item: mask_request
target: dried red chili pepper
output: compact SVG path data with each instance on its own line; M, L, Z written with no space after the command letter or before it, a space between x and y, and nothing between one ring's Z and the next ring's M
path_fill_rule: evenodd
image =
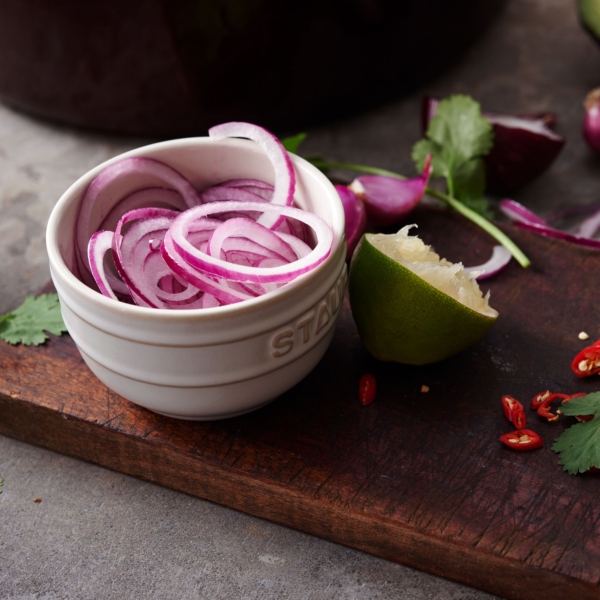
M374 401L376 394L376 380L374 376L370 374L364 374L359 383L359 398L360 402L364 405L369 405Z
M504 444L513 449L521 451L537 449L543 446L543 439L535 432L528 429L520 429L503 435L499 438Z
M582 377L590 376L600 372L600 339L593 344L585 348L576 355L571 364L571 369L577 376Z
M526 417L523 405L513 397L509 395L504 395L501 400L504 414L507 419L512 422L517 429L523 429L526 425Z
M581 392L574 394L570 395L563 399L563 404L574 398L582 397L588 394ZM577 415L576 418L578 421L583 422L589 421L593 419L595 415ZM557 413L562 414L560 410L557 410Z

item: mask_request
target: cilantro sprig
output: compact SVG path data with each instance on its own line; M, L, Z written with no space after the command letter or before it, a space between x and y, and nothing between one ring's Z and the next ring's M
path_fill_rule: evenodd
M67 331L61 315L57 294L43 294L37 297L28 296L20 306L8 314L0 316L0 339L14 345L20 343L27 345L40 345L48 339L47 332L58 336Z
M585 396L572 399L561 406L562 413L569 416L594 415L594 419L573 425L562 433L552 446L552 450L560 455L559 464L563 466L564 470L571 474L584 473L593 467L600 468L600 392L595 392Z
M493 144L493 130L488 121L482 117L479 104L468 96L458 95L439 102L436 116L430 121L427 132L427 138L418 142L413 149L413 157L420 172L427 154L432 153L433 175L446 178L448 194L427 186L426 194L440 200L480 227L507 249L522 267L528 267L531 261L510 238L490 221L489 207L483 195L485 187L485 170L482 157L490 151ZM407 179L406 177L395 172L366 165L329 161L319 156L310 156L305 159L326 174L330 169L335 169ZM297 152L299 146L306 138L306 133L281 140L284 147L291 152Z
M482 116L480 104L467 95L454 95L439 102L436 114L429 122L425 138L417 142L412 149L412 156L418 171L422 171L426 156L432 155L433 177L444 177L447 184L448 194L486 216L490 213L487 201L483 197L486 181L483 157L491 151L494 141L493 128L489 121Z

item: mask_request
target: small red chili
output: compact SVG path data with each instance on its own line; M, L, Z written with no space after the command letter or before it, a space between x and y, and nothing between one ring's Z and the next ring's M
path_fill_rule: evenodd
M551 393L548 389L535 395L532 400L529 407L533 410L537 410L542 404L547 397L551 395Z
M590 376L600 372L600 339L590 346L585 348L576 355L571 364L571 369L577 376L582 377Z
M574 394L570 395L563 399L562 403L564 404L565 403L574 398L586 396L586 393L582 392ZM578 421L583 422L589 421L593 419L595 415L577 415L576 418ZM558 413L560 413L560 410L557 410Z
M513 397L509 395L504 395L501 400L504 414L507 419L512 422L517 429L523 429L526 425L526 417L523 405Z
M364 405L368 405L372 403L375 399L376 393L376 380L374 376L370 374L364 374L360 380L359 385L359 398L360 402Z
M520 429L513 432L502 435L500 439L504 444L513 449L520 451L531 450L539 448L543 446L543 440L536 432L526 429Z
M517 408L519 409L514 410L512 416L512 422L514 426L518 429L524 429L526 426L526 416L522 408Z
M560 393L549 393L544 399L537 409L537 412L540 417L546 418L549 422L553 422L559 420L559 414L555 414L551 412L552 402L557 399L564 398L568 397L568 395Z
M517 400L513 397L509 395L504 395L501 399L504 414L507 419L512 422L514 412L520 409L522 412L524 409L523 405Z

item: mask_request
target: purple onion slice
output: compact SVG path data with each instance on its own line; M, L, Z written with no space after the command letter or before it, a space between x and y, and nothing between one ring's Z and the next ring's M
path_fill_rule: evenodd
M189 181L176 170L161 162L152 159L140 157L132 157L117 162L104 169L89 185L81 202L76 228L76 246L82 275L90 270L87 255L87 248L90 237L99 227L111 211L115 205L114 186L127 179L132 182L137 182L137 188L146 188L152 186L161 185L179 192L188 208L201 203L198 193Z
M296 181L294 169L289 155L277 137L265 129L249 123L239 122L230 122L213 127L208 131L210 138L219 139L230 137L244 137L254 141L263 149L273 166L275 174L273 194L271 201L272 205L291 206L293 203ZM283 216L275 212L266 211L259 219L260 224L272 229L278 226L283 221Z
M118 299L109 282L105 271L104 264L105 255L112 247L114 233L110 231L98 231L91 236L88 247L88 258L92 275L101 293L108 297L118 301Z
M506 267L510 261L512 256L510 252L504 247L500 245L496 245L493 249L492 255L488 261L480 265L464 268L464 273L477 273L476 279L480 280L488 278L496 274Z
M515 225L520 228L537 233L541 235L575 243L584 246L595 248L600 248L600 240L584 237L566 232L547 226L530 223L516 222Z
M185 201L179 192L164 188L146 188L141 190L134 192L121 200L116 204L100 225L100 229L105 230L114 231L120 218L126 213L132 210L149 207L166 208L178 211L184 211L187 207Z
M330 253L333 239L333 234L328 224L315 214L292 207L266 203L219 202L198 206L188 210L175 219L169 231L176 252L192 268L214 277L221 277L235 281L262 283L274 283L290 281L298 276L311 270L325 260ZM240 265L233 265L196 249L187 239L190 228L196 219L232 210L239 211L264 211L265 213L294 218L307 224L316 234L317 244L308 255L284 266L268 268L262 267L253 268ZM262 238L253 240L264 246Z
M504 214L513 221L518 222L535 224L543 226L547 226L547 222L543 219L516 201L509 199L505 199L500 202L499 208L503 214Z

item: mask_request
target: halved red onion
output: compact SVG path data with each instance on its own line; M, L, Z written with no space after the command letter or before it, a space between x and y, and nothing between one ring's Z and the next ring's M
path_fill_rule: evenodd
M90 238L114 207L116 203L112 190L115 184L121 180L128 179L138 182L138 187L147 187L159 185L164 185L178 192L184 200L187 207L191 207L200 203L199 195L191 183L176 170L161 162L149 158L139 157L131 157L117 162L104 169L89 185L81 202L76 228L76 247L82 273L89 272L89 265L87 257L87 246Z
M372 175L364 175L357 178L347 187L363 200L368 219L373 225L382 226L391 225L399 221L413 210L420 201L424 194L432 171L431 160L431 155L427 155L422 174L418 177L406 180L388 176Z
M302 274L311 270L326 259L331 251L333 236L331 229L320 217L312 213L288 206L277 205L270 203L252 203L220 202L198 206L188 210L177 217L170 228L169 233L176 251L188 265L206 274L236 281L261 283L287 282ZM194 221L199 218L231 210L240 211L261 211L297 219L312 228L317 238L317 244L309 254L287 265L270 268L259 267L255 268L233 265L196 249L187 239L188 233ZM258 244L262 244L263 237L255 240Z
M512 256L509 250L500 245L496 245L493 249L492 255L490 259L484 263L480 265L464 268L464 272L467 273L478 272L476 279L479 280L485 279L496 274L507 266L510 261Z
M337 185L335 187L340 197L345 215L345 228L347 249L346 256L346 260L350 260L357 244L366 230L367 223L367 219L363 201L350 189L347 186Z
M265 152L273 166L275 174L273 195L271 201L273 205L291 206L293 202L296 182L294 169L289 155L277 137L265 129L249 123L239 122L232 122L214 126L208 131L210 138L219 139L230 137L244 137L256 142ZM282 222L283 216L276 212L266 211L259 219L260 224L270 228L275 228Z

